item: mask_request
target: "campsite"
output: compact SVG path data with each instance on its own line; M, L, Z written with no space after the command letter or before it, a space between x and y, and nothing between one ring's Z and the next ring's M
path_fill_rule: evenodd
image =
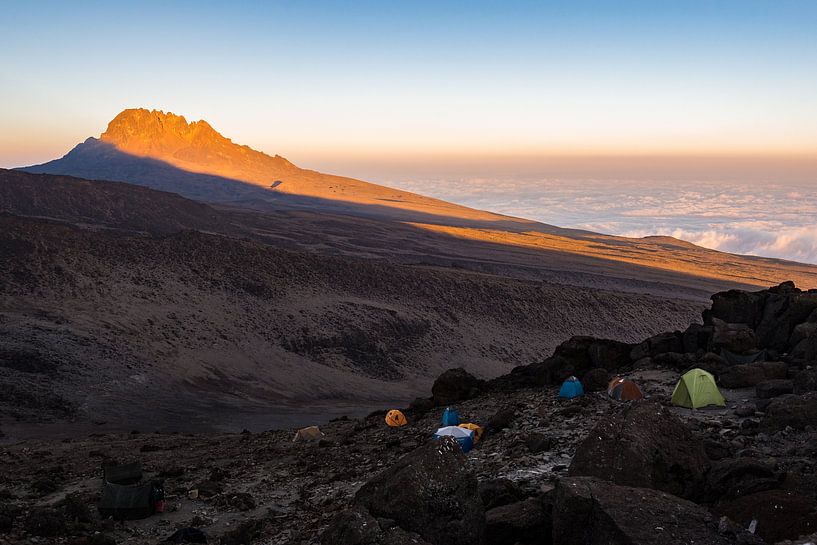
M694 337L707 345L730 330L705 314L705 320L716 325L706 337L695 323L684 333L659 335L621 351L622 343L579 337L566 342L543 364L524 367L491 381L481 381L458 369L442 374L434 384L433 395L400 409L384 408L364 418L339 418L303 429L229 434L154 433L147 430L69 438L60 442L30 441L0 449L2 465L2 532L8 542L119 544L158 543L171 537L232 545L243 543L384 544L397 543L586 544L570 523L585 516L582 500L609 517L605 523L588 521L598 535L615 535L610 543L656 543L644 528L655 522L673 543L808 543L794 538L817 532L815 419L817 415L814 369L778 360L794 379L768 379L736 368L759 363L733 365L709 351L673 352ZM150 514L117 509L116 501L138 503L131 495L118 501L111 480L154 494L161 487L161 502L151 495ZM783 286L757 294L771 299L781 295L817 307L817 296ZM715 313L739 313L743 294L723 293L713 298ZM622 401L621 382L630 382L644 398ZM713 383L736 374L746 377L739 387L726 388ZM586 376L581 393L575 382Z

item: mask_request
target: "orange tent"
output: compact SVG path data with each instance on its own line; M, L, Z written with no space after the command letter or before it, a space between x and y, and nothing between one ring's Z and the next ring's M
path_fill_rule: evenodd
M386 414L385 421L389 427L399 427L403 426L407 424L407 419L401 411L397 410L391 410Z
M468 429L474 432L474 444L478 443L481 438L483 434L483 428L478 425L471 423L463 423L458 426L462 428Z
M610 384L608 388L608 396L619 401L631 401L641 399L644 397L640 389L634 382L620 378L615 378Z

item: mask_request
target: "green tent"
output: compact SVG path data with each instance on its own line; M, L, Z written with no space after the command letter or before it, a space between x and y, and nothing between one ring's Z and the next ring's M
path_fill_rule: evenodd
M673 405L695 409L710 405L725 406L725 400L718 390L713 375L701 369L697 368L689 371L683 375L676 386L671 399Z

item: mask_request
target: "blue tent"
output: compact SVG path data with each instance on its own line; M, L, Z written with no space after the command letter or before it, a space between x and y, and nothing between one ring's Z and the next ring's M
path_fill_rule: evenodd
M433 438L437 440L445 436L453 437L458 443L465 454L474 448L474 432L466 428L462 428L457 426L447 426L438 429Z
M457 410L449 407L444 410L441 423L443 427L452 426L458 426L460 423L459 415Z
M559 397L570 399L584 395L583 388L580 381L574 376L572 376L565 380L560 389L559 393Z

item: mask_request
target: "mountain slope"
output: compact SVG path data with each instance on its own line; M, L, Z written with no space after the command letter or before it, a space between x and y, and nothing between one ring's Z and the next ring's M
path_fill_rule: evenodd
M0 277L0 389L7 393L0 405L0 419L103 421L113 426L176 429L230 428L239 416L266 428L325 418L336 411L352 413L385 403L410 401L446 368L462 366L483 377L495 376L518 365L541 360L561 341L574 334L594 334L634 341L658 331L680 327L699 314L702 304L698 302L503 278L458 270L396 265L385 261L330 257L311 252L287 251L231 237L187 231L161 237L106 230L89 230L38 219L0 216L0 248L4 257Z
M92 179L130 182L170 191L201 200L220 202L264 203L281 206L307 206L313 209L352 211L362 215L386 216L417 221L439 218L454 218L471 222L500 222L531 226L533 222L472 209L404 191L345 177L330 175L299 168L280 156L271 156L237 144L219 134L205 121L188 123L183 116L142 109L128 109L117 115L99 139L90 138L77 146L61 159L25 168L28 172L72 175ZM204 180L196 175L207 175Z

